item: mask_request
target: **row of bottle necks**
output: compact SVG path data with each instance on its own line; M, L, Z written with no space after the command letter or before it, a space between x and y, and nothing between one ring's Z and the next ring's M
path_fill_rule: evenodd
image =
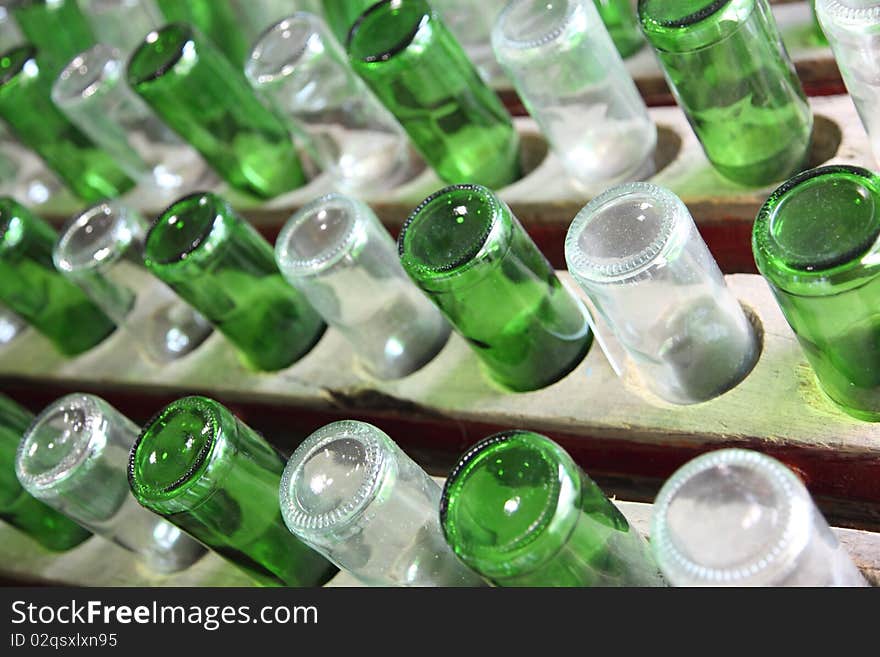
M188 14L184 2L153 11L151 2L90 6L82 17L74 0L53 4L34 3L13 12L29 42L9 49L0 61L0 114L17 138L37 153L81 199L92 202L127 192L138 181L173 194L205 184L208 166L233 189L255 198L269 199L301 187L320 169L342 190L367 194L398 185L419 170L410 143L445 183L476 183L496 190L517 181L523 173L518 136L507 110L483 79L454 34L483 25L482 51L493 52L572 179L591 187L644 175L656 142L656 129L619 55L641 47L643 28L712 165L723 175L744 185L763 186L790 176L804 164L811 140L812 114L765 0L742 0L734 11L724 5L675 30L661 3L641 2L640 23L626 0L568 0L546 4L517 0L502 10L499 3L474 3L473 15L447 21L457 29L450 31L432 6L449 19L454 10L420 0L348 3L344 8L324 8L334 32L316 15L302 11L267 28L248 51L221 30L236 32L229 3L215 2ZM70 38L48 39L50 25ZM469 53L482 52L468 35ZM386 43L398 44L391 52L382 51ZM531 34L537 23L547 34ZM100 26L97 37L87 19ZM103 36L114 43L94 43Z
M0 516L54 551L72 549L94 533L141 557L148 566L167 574L193 565L208 548L264 585L315 586L327 582L339 567L366 585L383 586L771 586L866 586L865 580L837 540L801 482L786 466L755 451L732 449L710 452L684 465L662 488L654 506L650 545L560 446L541 434L515 430L492 435L466 451L442 488L377 427L357 421L336 422L314 432L286 459L218 402L202 397L184 397L164 408L141 429L100 398L74 393L51 404L35 418L0 394Z

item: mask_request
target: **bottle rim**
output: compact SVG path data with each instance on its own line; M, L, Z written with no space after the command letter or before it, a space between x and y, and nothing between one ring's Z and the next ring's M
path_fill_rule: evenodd
M870 6L852 6L841 0L817 0L816 5L817 15L821 17L829 17L841 25L850 25L858 27L869 27L864 23L875 23L880 21L880 2L876 2Z
M178 67L185 56L193 57L196 46L197 32L193 27L185 23L177 22L171 22L147 34L143 41L131 52L126 68L126 73L129 84L133 87L138 87L160 79ZM151 55L162 55L161 50L155 45L166 38L174 45L173 51L167 54L157 63L147 67L148 59ZM147 71L139 72L135 70L143 66Z
M666 52L684 53L695 52L720 42L736 32L752 14L758 4L766 0L708 0L696 10L678 18L661 18L648 13L648 4L654 0L638 0L638 18L646 37L655 49Z
M123 64L120 52L114 48L104 44L98 43L79 53L64 67L53 83L51 94L54 103L62 107L84 103L108 85L114 85L119 82L123 73Z
M412 3L419 2L423 8L423 16L413 25L410 30L401 35L396 44L380 52L368 55L359 59L364 63L369 64L388 61L408 49L427 22L437 20L436 16L428 3L424 0L379 0L363 12L354 23L348 33L346 41L346 48L351 57L354 41L360 34L365 23L373 18L373 14L395 9L394 5L399 5L403 2Z
M394 448L390 438L375 426L360 421L346 420L326 425L312 434L294 451L283 472L280 487L281 510L285 523L292 532L303 535L336 533L355 522L375 499L386 477L390 454ZM364 449L362 481L353 495L338 506L326 512L312 513L296 503L294 488L300 477L304 476L304 468L311 458L330 444L343 439L354 440Z
M798 557L806 548L810 538L813 520L813 503L803 484L789 469L777 460L755 451L734 448L714 451L695 458L676 471L661 489L655 501L652 516L651 543L662 570L675 585L771 585L772 581L791 568ZM767 554L758 555L741 566L726 568L712 567L694 562L676 546L666 519L671 503L682 488L695 477L705 472L734 466L746 467L761 474L786 506L780 510L782 521Z
M101 453L106 446L108 438L106 427L109 421L102 407L104 403L100 398L82 393L73 393L55 401L45 408L33 419L19 444L15 461L16 475L23 487L36 496L48 497L57 493L56 488L73 477L81 476L89 470L89 465L99 458ZM75 411L81 414L82 426L75 434L76 440L71 450L54 465L38 472L30 468L30 456L40 432L48 420L66 411Z
M104 201L91 206L82 212L71 217L64 225L53 250L53 262L60 271L70 273L98 270L122 259L132 246L139 242L139 228L131 216L133 211L116 201ZM71 244L81 231L85 231L94 245L91 254L86 257L71 251ZM95 225L102 216L111 219L112 223L103 227Z
M653 267L664 264L666 256L684 240L692 223L691 215L682 200L668 189L646 182L636 182L613 187L591 201L578 213L570 226L565 239L565 254L568 267L575 277L588 282L601 284L618 283L633 279ZM661 223L655 235L639 250L609 262L610 258L589 255L581 245L581 237L586 229L610 209L623 201L638 198L649 200L655 204L661 216Z
M813 297L839 293L849 285L862 283L860 276L876 268L876 253L880 248L880 216L877 217L877 228L849 250L820 265L795 265L787 255L784 248L771 235L774 221L780 216L781 202L807 183L826 177L830 179L855 178L874 195L878 203L875 211L880 214L880 177L865 168L848 165L830 165L804 171L785 182L770 195L759 211L753 228L752 243L753 252L758 269L772 284L789 293Z
M39 71L39 64L36 59L39 51L32 45L27 43L23 43L6 50L0 57L0 89L16 79L23 73L28 73L28 63L37 70L29 75L34 78ZM8 65L5 60L9 60Z
M245 67L245 72L249 80L256 87L266 86L293 75L304 58L312 42L316 39L323 43L323 27L319 18L307 12L295 12L265 29L257 38L248 55ZM268 47L283 44L284 52L283 61L272 61L268 66L263 53ZM299 33L291 32L294 26L306 28Z
M281 230L275 245L275 254L278 265L283 274L298 278L318 275L332 267L349 254L366 239L366 229L365 222L371 218L372 210L365 204L353 198L337 193L332 193L321 197L304 206L291 217ZM305 224L314 219L321 213L331 210L342 211L348 223L334 240L330 241L310 257L298 256L292 247L296 242L297 231Z
M566 3L565 11L550 28L538 37L526 38L517 38L509 30L518 23L513 18L515 12L525 4L534 0L512 0L505 5L496 19L492 33L493 41L496 51L500 51L506 48L519 51L537 49L557 41L567 30L573 21L576 15L584 7L576 0L554 0ZM585 28L592 27L586 22ZM594 23L593 28L598 27Z

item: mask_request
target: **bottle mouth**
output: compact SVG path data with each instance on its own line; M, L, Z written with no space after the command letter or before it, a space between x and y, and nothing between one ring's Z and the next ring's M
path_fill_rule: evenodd
M865 31L875 32L877 28L876 24L880 18L880 2L860 0L826 0L820 5L816 5L817 14L830 17L838 24L850 26L856 28L861 28ZM836 25L830 25L831 29Z
M102 409L100 400L90 395L72 394L57 400L41 412L32 422L24 435L16 456L16 474L23 487L34 494L42 493L51 494L65 481L85 475L100 458L110 439L107 419Z
M133 211L115 202L104 202L95 205L75 216L65 225L53 252L54 265L63 272L73 273L99 269L122 259L133 245L141 243L144 237L143 224L139 217L135 217Z
M682 53L695 51L719 42L737 31L752 13L756 4L755 0L639 0L638 7L639 19L646 36L653 46L661 51Z
M276 242L276 258L283 273L297 278L316 275L328 269L355 251L366 239L365 217L372 212L366 205L351 198L338 194L329 194L310 203L294 214L282 230Z
M97 44L75 56L60 73L52 88L52 99L57 105L64 106L86 101L104 88L117 84L122 74L123 65L119 51L104 44Z
M128 470L129 483L139 500L147 504L162 509L165 503L194 493L196 498L201 499L214 490L212 484L199 485L199 480L210 462L218 452L223 422L219 404L209 399L201 397L188 397L173 402L146 424L131 449Z
M355 22L350 29L347 40L347 49L351 58L368 64L388 61L407 49L430 21L435 20L431 7L423 0L381 0L366 10Z
M225 200L209 192L195 192L176 201L157 217L147 234L145 245L145 261L148 266L166 267L170 268L193 259L210 258L230 236L229 218L235 214Z
M680 586L707 585L768 585L784 577L806 546L811 532L813 505L808 493L794 474L775 459L748 450L728 449L709 453L694 459L675 473L661 489L654 507L651 541L662 569L672 583Z
M494 237L503 230L503 216L505 209L500 200L488 189L479 185L464 184L446 187L425 199L412 213L405 223L398 238L398 251L404 268L419 280L426 283L455 277L494 255L491 246Z
M282 476L280 488L281 509L284 520L290 530L300 535L335 533L341 532L359 518L381 490L389 466L388 455L391 451L391 439L375 426L355 421L340 421L321 428L304 441L291 457Z
M164 76L177 67L179 63L196 60L195 30L183 23L170 23L157 30L150 32L130 57L127 68L128 81L133 87L148 83Z
M759 212L753 230L753 249L759 270L775 285L789 292L809 296L819 296L841 292L840 286L855 281L870 268L876 268L877 251L880 247L880 177L863 168L837 165L822 167L804 172L786 182L771 194Z
M599 283L619 282L633 278L653 267L665 264L667 256L674 246L684 239L691 222L689 212L681 200L667 189L648 183L633 183L612 188L592 201L579 212L569 229L564 243L567 263L573 275L583 280Z
M271 26L261 34L250 52L245 69L248 79L256 86L268 85L293 75L304 60L308 59L310 54L319 55L324 49L323 42L320 36L321 25L317 18L308 13L298 12Z
M583 32L590 28L586 19L579 10L579 4L570 0L513 0L504 7L496 20L493 36L497 48L508 48L518 50L527 50L544 46L557 40L569 30ZM576 16L583 18L573 25Z
M23 44L13 48L0 55L0 88L11 82L23 73L29 77L35 77L39 75L39 67L36 60L37 52L36 48L28 44Z
M550 439L532 432L516 430L490 436L471 448L461 459L448 478L442 493L440 509L441 525L448 542L459 557L473 569L490 578L513 578L539 568L557 553L569 536L576 522L576 513L571 513L580 497L581 483L575 466L568 455Z

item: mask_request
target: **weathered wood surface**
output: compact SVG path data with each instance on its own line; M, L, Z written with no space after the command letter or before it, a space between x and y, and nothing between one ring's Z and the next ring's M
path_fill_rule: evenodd
M12 583L102 587L130 586L231 587L256 586L249 576L214 554L208 554L188 569L174 574L160 574L149 570L131 553L99 537L94 537L72 550L61 554L49 552L15 528L0 522L0 578ZM835 533L868 580L875 586L880 586L880 534L847 529L834 529ZM637 530L648 537L652 505L617 501L617 505ZM332 587L356 587L362 585L348 573L341 572L325 586Z
M799 347L762 278L739 274L728 279L735 294L758 317L763 333L763 351L756 368L738 387L713 401L683 408L662 402L647 392L632 373L619 380L597 345L578 368L560 382L537 392L518 394L504 392L488 380L467 344L455 334L438 357L418 372L400 381L380 382L361 375L348 346L338 334L330 329L310 354L284 372L270 374L247 371L221 336L216 334L192 354L164 368L143 360L121 331L87 354L66 361L40 336L31 330L0 350L0 387L34 407L68 391L83 390L103 395L133 417L143 420L172 398L201 392L227 403L282 448L292 449L306 433L333 419L358 418L376 423L440 475L471 444L492 431L517 427L538 430L560 441L586 469L621 497L647 501L676 467L705 450L734 445L757 449L776 456L799 471L833 522L859 528L880 528L880 425L858 421L842 413L821 393Z

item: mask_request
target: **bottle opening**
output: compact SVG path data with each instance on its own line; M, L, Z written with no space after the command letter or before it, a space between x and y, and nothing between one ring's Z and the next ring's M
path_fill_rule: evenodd
M303 58L312 47L323 49L318 32L320 26L315 17L305 13L298 13L277 23L264 32L252 49L246 65L246 74L255 85L265 85L293 74Z
M187 488L187 484L197 479L204 468L221 431L221 422L216 402L200 397L189 397L177 401L168 406L145 426L132 450L129 466L129 477L132 487L138 496L147 501L159 501L172 498Z
M85 468L92 457L96 458L104 449L109 438L105 420L98 403L91 396L78 394L65 397L53 403L37 416L26 432L19 446L16 462L16 472L23 486L30 491L48 490Z
M128 63L127 74L129 83L134 87L162 77L176 66L178 62L194 50L194 31L189 26L182 23L172 23L148 34L145 39L132 55Z
M759 583L786 569L805 546L811 524L811 501L797 478L779 462L756 452L735 449L713 452L697 458L682 468L664 485L655 504L652 538L661 566L674 584L683 585L705 584L710 585Z
M382 482L387 448L383 443L390 440L383 432L369 424L353 421L343 421L328 425L313 434L296 450L285 469L281 484L281 506L286 525L296 532L325 531L338 530L353 520L374 498Z
M179 200L173 204L158 217L147 235L145 249L145 259L148 264L171 265L185 260L208 243L215 245L220 243L226 236L225 214L232 212L223 200L211 193L196 193Z
M352 199L339 195L331 195L317 200L305 207L295 214L281 232L276 243L277 258L282 269L296 275L314 274L330 266L346 255L357 242L360 213L368 210Z
M382 0L368 9L353 25L348 36L348 51L351 58L368 63L387 61L406 49L413 41L418 33L432 18L432 11L428 3L423 0Z
M443 189L428 198L417 207L405 224L400 235L398 245L401 258L406 268L417 275L422 274L429 278L454 272L471 264L483 251L493 229L500 220L502 209L500 202L490 190L476 185L458 185Z
M0 58L0 86L7 84L18 76L22 71L26 69L28 62L33 62L34 72L37 72L37 65L35 59L37 53L36 49L32 46L25 44L16 47L4 53Z
M73 218L63 229L53 254L56 267L65 272L75 272L98 268L106 264L114 262L123 257L133 243L141 238L140 226L130 217L130 211L112 203L101 203Z
M498 17L495 30L500 37L503 47L522 49L536 47L554 41L562 35L574 15L577 3L570 0L515 0L506 6Z
M672 27L681 28L690 26L703 20L717 13L732 1L730 0L642 0L639 4L639 11L644 20L666 27Z
M86 100L104 87L115 85L118 81L122 67L120 53L114 49L102 44L97 44L78 55L68 64L55 81L52 91L52 98L55 103L62 106Z

